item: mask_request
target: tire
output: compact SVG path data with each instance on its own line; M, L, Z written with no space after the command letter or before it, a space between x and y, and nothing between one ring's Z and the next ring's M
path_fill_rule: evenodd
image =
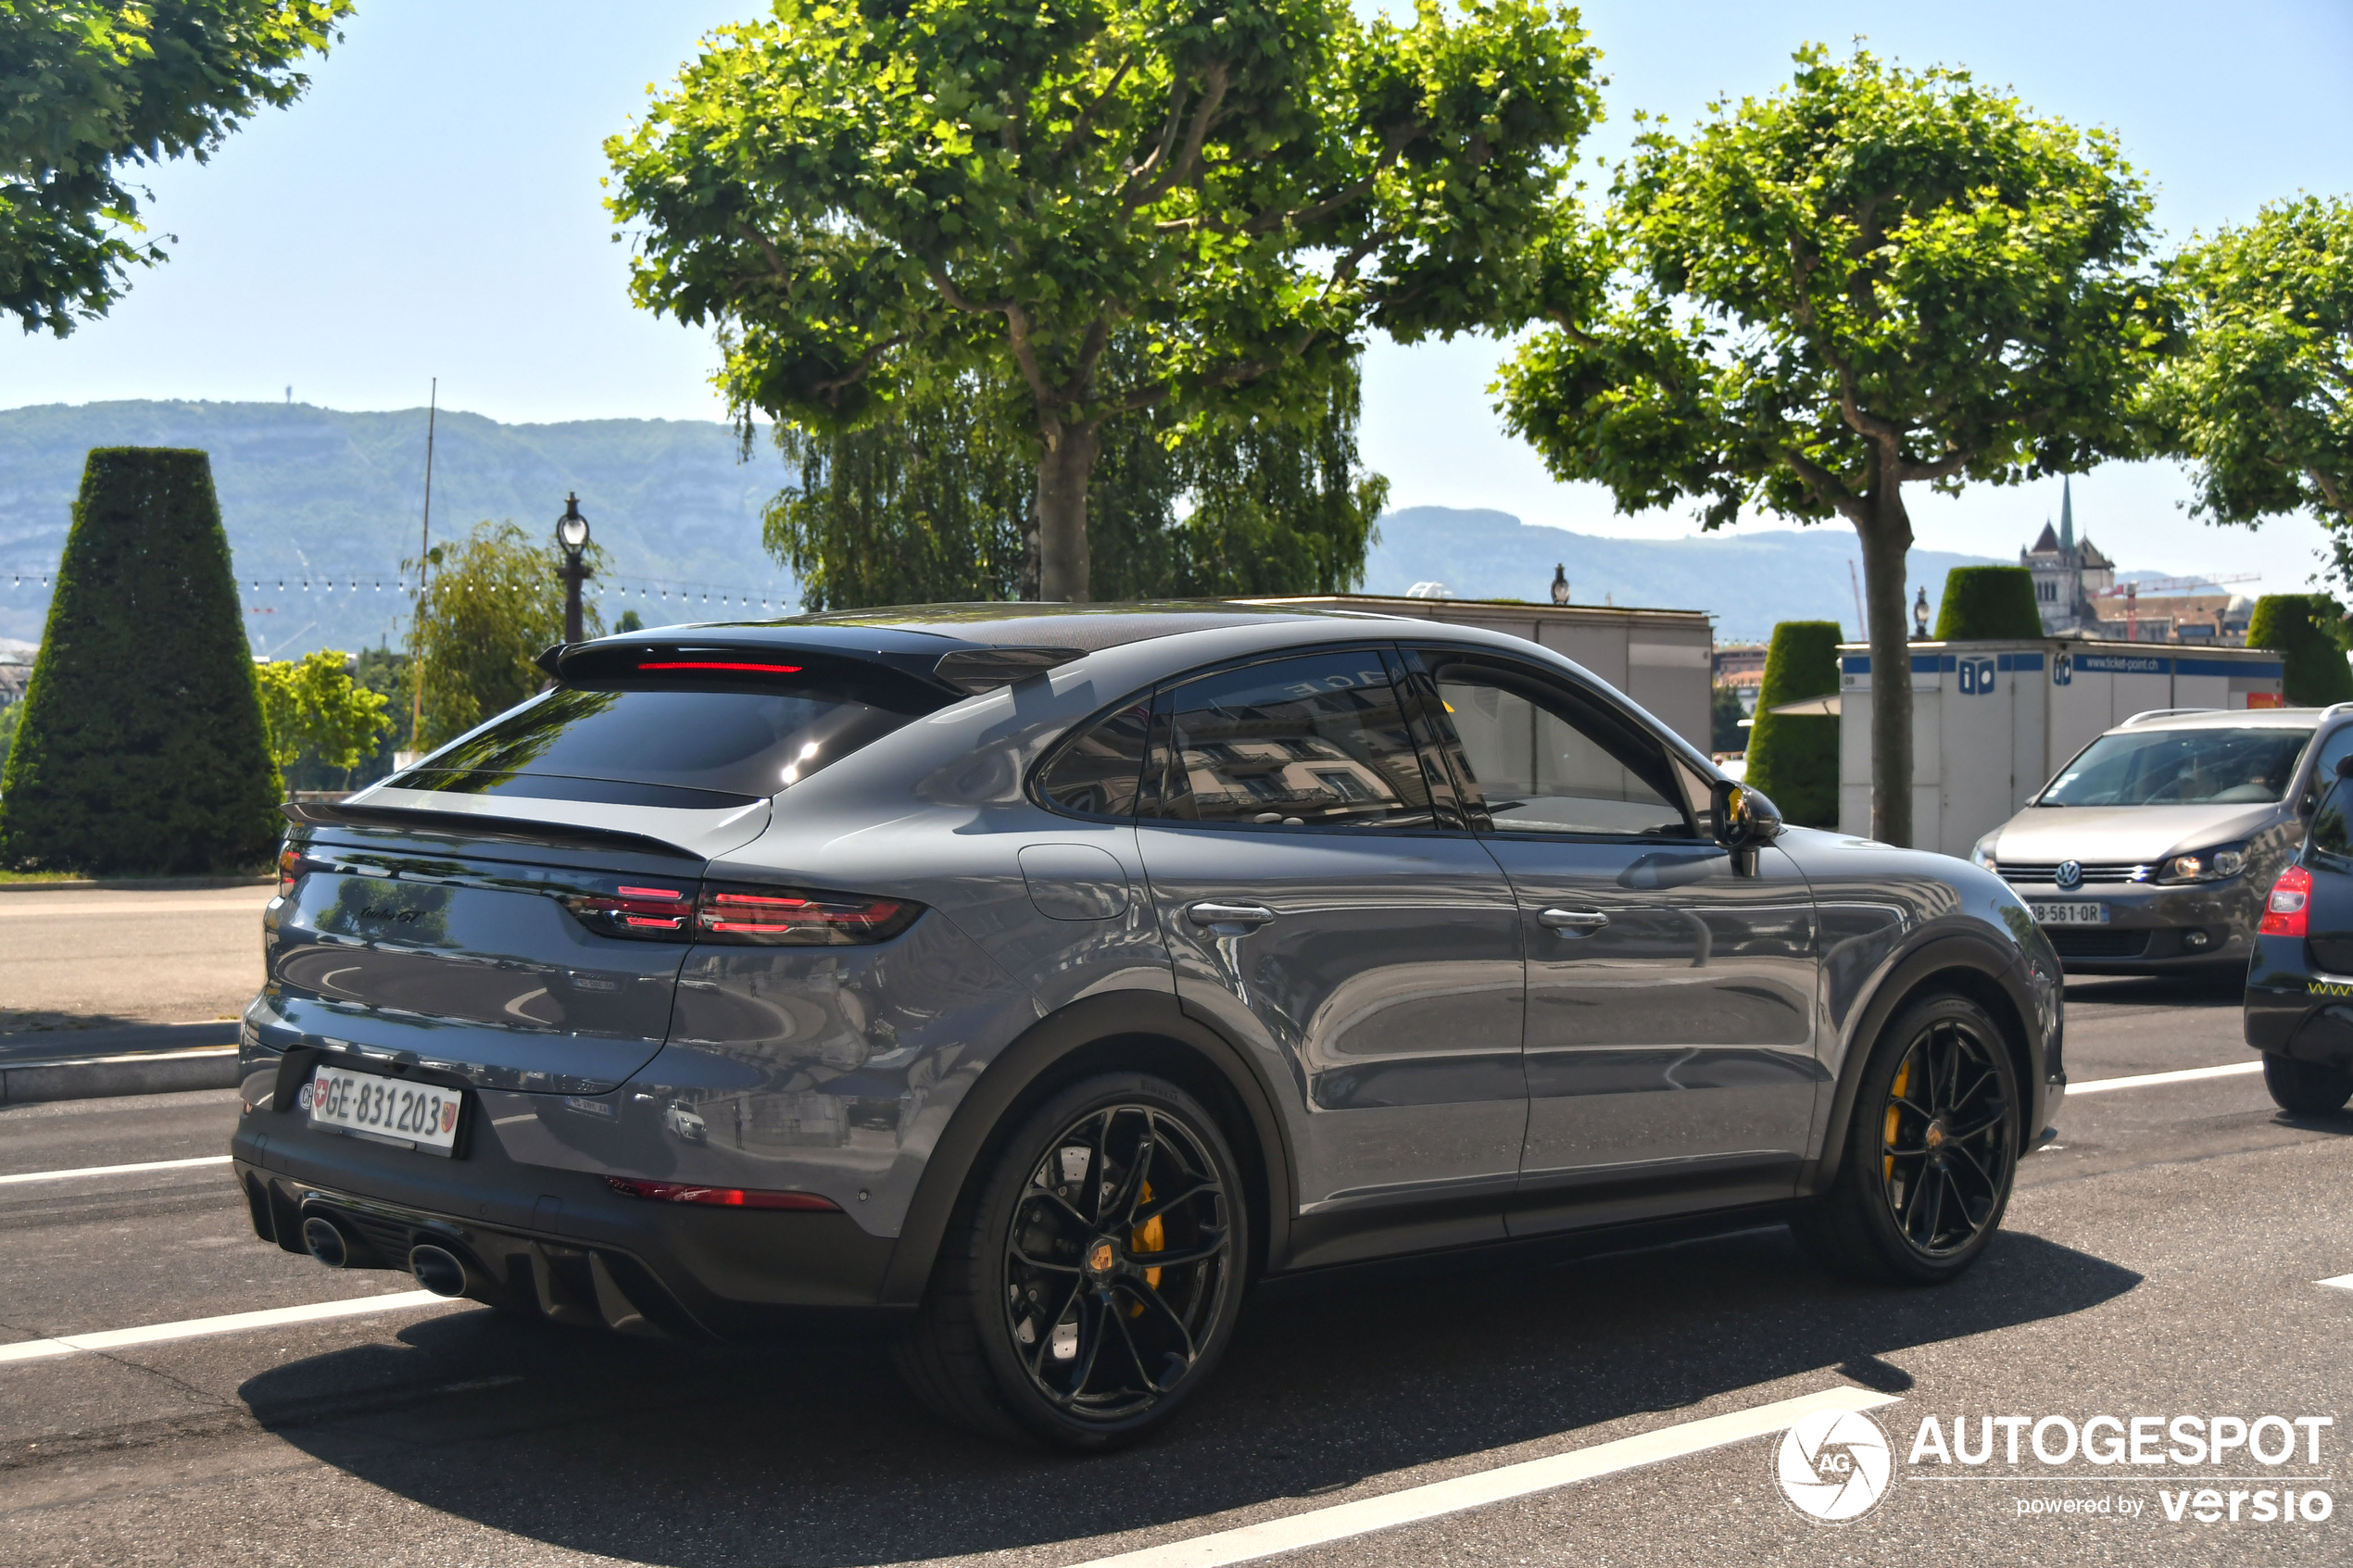
M1249 1254L1248 1212L1237 1162L1216 1122L1184 1090L1158 1078L1120 1072L1093 1076L1062 1090L996 1140L976 1168L951 1219L914 1325L898 1350L898 1367L913 1392L939 1416L984 1434L1086 1450L1103 1450L1140 1439L1166 1424L1209 1376L1233 1336Z
M1841 1273L1879 1282L1934 1284L1958 1277L1982 1252L2000 1223L2014 1185L2022 1110L2010 1052L1997 1025L1978 1005L1957 994L1936 994L1910 1002L1883 1030L1862 1071L1838 1176L1792 1226L1809 1252Z
M2305 1115L2326 1115L2342 1110L2353 1096L2353 1073L2268 1052L2263 1057L2264 1084L2276 1105L2292 1113Z

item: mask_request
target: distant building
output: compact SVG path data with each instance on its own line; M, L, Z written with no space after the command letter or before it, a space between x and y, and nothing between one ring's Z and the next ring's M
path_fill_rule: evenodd
M2063 479L2062 508L2057 533L2048 522L2032 547L2020 551L2020 564L2031 570L2043 628L2046 635L2099 635L2100 613L2091 597L2115 586L2115 564L2086 539L2076 541L2071 508L2071 484Z
M1717 648L1714 655L1714 682L1719 685L1730 685L1738 694L1743 713L1753 717L1757 703L1768 650L1766 644L1730 645Z

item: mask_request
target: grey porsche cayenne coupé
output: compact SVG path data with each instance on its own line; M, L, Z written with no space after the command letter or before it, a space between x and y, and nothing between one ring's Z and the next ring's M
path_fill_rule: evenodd
M1218 605L938 608L636 633L549 650L549 689L341 806L296 806L266 922L267 985L245 1015L235 1167L260 1236L336 1266L395 1269L524 1318L711 1339L811 1333L842 1314L893 1322L908 1381L942 1413L983 1429L1097 1447L1150 1432L1210 1375L1253 1280L1350 1261L1553 1236L1620 1241L1788 1222L1827 1262L1890 1279L1935 1282L1966 1268L2000 1223L2016 1167L2062 1098L2059 966L2013 892L1964 861L1780 825L1769 805L1577 665L1516 638L1406 619Z

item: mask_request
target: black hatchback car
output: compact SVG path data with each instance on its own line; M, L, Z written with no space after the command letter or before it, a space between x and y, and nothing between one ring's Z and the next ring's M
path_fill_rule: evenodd
M1254 1279L1385 1256L1640 1226L1727 1228L1788 1220L1839 1265L1925 1283L1957 1274L1999 1226L2016 1168L2061 1100L2059 965L2018 897L1996 876L1949 858L1796 828L1625 697L1554 652L1502 634L1386 617L1268 608L985 605L666 629L549 650L550 689L341 806L298 805L266 920L267 986L246 1011L235 1165L260 1236L334 1265L388 1268L530 1319L703 1338L774 1335L847 1311L901 1324L908 1380L938 1409L979 1427L1095 1448L1150 1431L1208 1376Z
M2262 1055L2266 1085L2278 1106L2304 1115L2338 1111L2353 1098L2353 828L2347 816L2353 804L2353 757L2337 764L2336 779L2316 810L2300 852L2271 884L2252 952L2244 1005L2244 1038Z

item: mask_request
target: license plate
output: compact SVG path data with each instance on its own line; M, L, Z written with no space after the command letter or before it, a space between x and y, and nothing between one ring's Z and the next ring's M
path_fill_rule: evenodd
M2037 923L2046 925L2097 925L2108 923L2108 909L2103 903L2085 901L2050 901L2035 900L2029 903L2031 914Z
M447 1157L453 1156L461 1104L458 1091L442 1086L410 1083L376 1074L323 1065L314 1068L309 1083L298 1093L312 1125L397 1143Z

